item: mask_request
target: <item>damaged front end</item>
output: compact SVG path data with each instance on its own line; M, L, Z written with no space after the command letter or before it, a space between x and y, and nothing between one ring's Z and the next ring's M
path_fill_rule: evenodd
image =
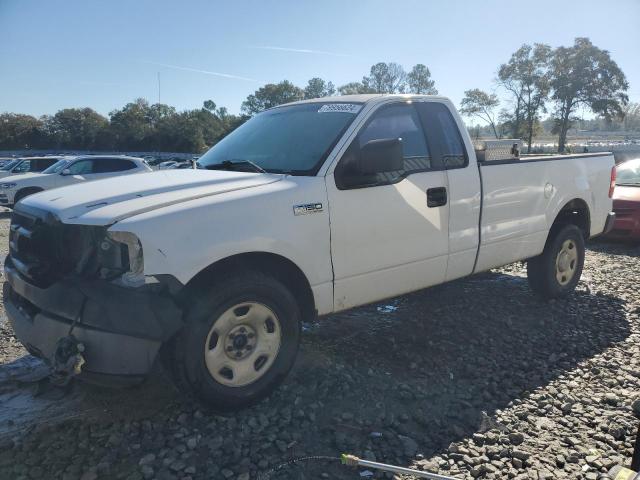
M139 379L150 371L161 346L182 327L182 311L175 297L180 287L178 280L168 276L144 277L143 254L140 242L134 234L126 232L109 232L106 227L64 224L51 213L19 204L13 214L10 235L10 254L5 263L6 282L4 288L5 309L18 338L31 353L46 360L54 370L67 371L71 375L81 370L85 377L104 382L111 378L116 382Z

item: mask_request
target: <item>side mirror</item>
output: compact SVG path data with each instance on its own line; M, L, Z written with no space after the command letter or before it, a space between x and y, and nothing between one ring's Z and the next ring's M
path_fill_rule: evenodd
M367 142L359 151L357 157L357 169L359 173L366 174L374 174L401 170L404 168L402 140L398 138L391 138L389 139L378 139Z
M66 176L71 174L71 173L70 169L66 168L62 170L60 174L63 176Z

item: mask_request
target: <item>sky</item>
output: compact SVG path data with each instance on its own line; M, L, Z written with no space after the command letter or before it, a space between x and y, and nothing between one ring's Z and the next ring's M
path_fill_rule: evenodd
M0 110L38 115L49 114L66 107L90 107L105 115L140 96L156 103L160 76L160 100L181 110L199 108L207 98L237 114L243 100L262 85L287 79L302 88L312 76L331 80L337 86L360 79L379 61L400 63L408 72L414 64L423 63L429 68L440 94L450 97L457 106L467 89L480 88L501 94L495 83L496 71L522 43L544 42L552 46L571 45L575 36L588 36L596 46L608 50L627 76L631 101L640 102L640 0L546 0L526 1L468 0L414 1L402 0L330 0L230 1L198 0L0 0Z

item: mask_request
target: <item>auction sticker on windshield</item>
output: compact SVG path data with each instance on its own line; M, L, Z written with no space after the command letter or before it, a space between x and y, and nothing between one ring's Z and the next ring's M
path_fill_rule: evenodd
M326 104L321 107L318 111L320 113L336 112L337 113L350 113L355 114L359 112L361 108L361 105L355 104L349 104L338 103L334 104Z

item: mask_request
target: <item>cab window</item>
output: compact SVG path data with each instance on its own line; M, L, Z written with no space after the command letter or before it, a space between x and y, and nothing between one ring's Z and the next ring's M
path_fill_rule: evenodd
M418 102L417 106L433 151L435 157L439 158L439 162L445 169L463 168L468 165L468 159L461 134L457 125L451 113L445 104L437 102Z
M427 171L434 169L429 147L427 143L419 116L413 104L402 103L382 107L375 113L359 133L337 166L335 175L338 188L358 188L396 183L412 173ZM358 168L358 157L365 146L371 142L385 141L388 140L398 140L402 150L401 168L391 171L362 173Z

